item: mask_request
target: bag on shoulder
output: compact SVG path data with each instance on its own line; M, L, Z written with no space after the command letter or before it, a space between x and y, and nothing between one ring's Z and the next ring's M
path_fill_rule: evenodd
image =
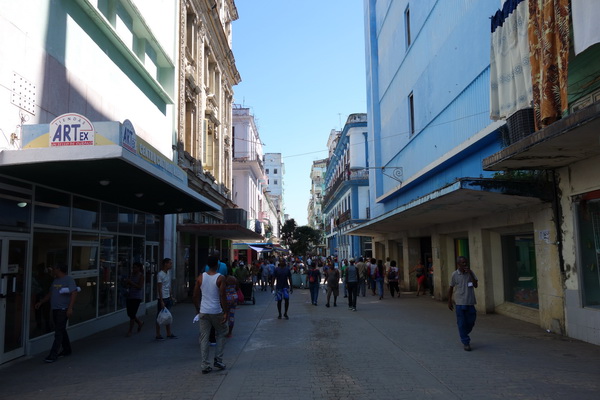
M396 274L395 272L391 267L388 273L388 280L395 280L396 278Z
M158 313L157 320L156 320L159 325L169 325L171 324L173 320L172 315L169 310L165 307Z

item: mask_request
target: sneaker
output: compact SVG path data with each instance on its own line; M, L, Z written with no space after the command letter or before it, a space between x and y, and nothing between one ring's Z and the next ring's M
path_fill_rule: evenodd
M337 307L337 304L335 303L332 305L335 307Z
M49 356L44 359L44 361L47 363L52 363L56 361L57 359L57 358Z
M464 350L467 351L471 351L471 348L469 344L465 344L464 346Z
M157 341L163 341L165 340L164 337L163 337L159 335L160 336L156 336L155 339Z
M172 334L170 335L168 335L167 338L170 339L178 339L178 337L176 335Z
M355 308L354 308L351 310L355 312L358 310Z
M213 367L220 369L218 370L223 370L227 367L226 366L223 362L217 361L215 360L213 365L215 366Z
M282 319L282 316L280 315L276 318L281 319Z
M202 369L202 374L207 374L211 372L212 370L212 368L210 367L206 367L208 368Z
M329 309L330 306L327 302L326 307L328 307Z
M287 320L289 320L289 316L286 314L285 313L284 318Z

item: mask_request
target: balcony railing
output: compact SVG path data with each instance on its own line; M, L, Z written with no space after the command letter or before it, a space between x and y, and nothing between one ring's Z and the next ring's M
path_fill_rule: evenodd
M325 208L343 182L354 180L368 180L368 169L350 170L348 166L346 166L345 172L341 174L336 179L332 184L326 191L326 194L323 198L322 206Z

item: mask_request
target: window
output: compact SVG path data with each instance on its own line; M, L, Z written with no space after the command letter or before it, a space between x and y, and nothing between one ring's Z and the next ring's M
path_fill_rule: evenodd
M269 174L269 169L266 169L266 174Z
M408 97L409 109L409 131L411 136L414 135L415 131L414 110L414 99L413 92L411 92Z
M505 297L506 301L533 308L538 310L539 306L537 283L536 260L533 234L529 234L502 236L502 242Z
M576 214L578 222L578 263L582 266L579 270L581 274L581 282L584 307L600 308L600 275L599 271L600 259L600 199L582 199L576 205ZM591 193L585 195L587 198Z
M276 185L278 184L278 180L276 178L274 181L275 186Z
M274 174L277 174L278 172L277 168L274 169Z
M405 24L405 34L406 48L408 49L412 42L411 40L410 19L410 10L408 5L407 7L404 14Z

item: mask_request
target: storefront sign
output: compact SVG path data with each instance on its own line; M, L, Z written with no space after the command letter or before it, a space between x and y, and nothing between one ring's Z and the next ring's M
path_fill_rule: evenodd
M136 139L136 135L135 130L130 120L126 119L122 124L123 128L123 133L122 146L126 149L132 152L132 153L137 154Z
M62 146L94 145L94 128L91 122L85 117L79 114L73 113L69 113L61 115L53 120L50 124L49 137L49 147Z

